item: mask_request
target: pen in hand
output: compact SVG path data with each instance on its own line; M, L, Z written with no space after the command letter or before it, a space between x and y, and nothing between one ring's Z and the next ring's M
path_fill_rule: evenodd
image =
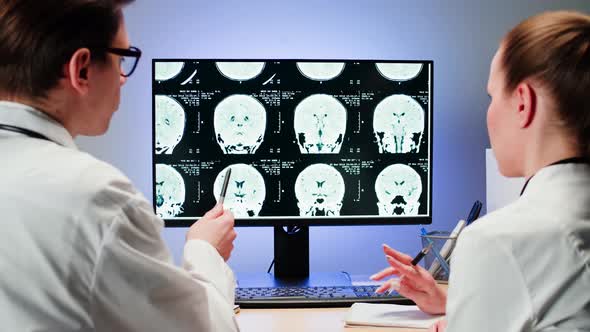
M231 172L231 168L228 168L225 175L224 180L221 191L219 200L219 204L223 204L226 194L230 178Z
M412 259L411 264L412 266L416 266L429 252L432 248L433 244L431 241L428 246L424 248ZM395 286L399 287L399 282L395 282L395 284L392 284L388 291L388 295L389 295L394 291L396 287Z
M415 266L416 265L420 262L422 258L426 256L431 249L433 245L432 241L427 247L422 249L415 257L411 262L411 265Z

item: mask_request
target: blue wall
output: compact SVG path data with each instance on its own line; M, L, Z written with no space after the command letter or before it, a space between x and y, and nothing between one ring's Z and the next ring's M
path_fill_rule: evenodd
M273 58L434 59L434 124L433 223L427 229L450 229L459 218L465 218L473 201L479 199L485 202L485 148L489 146L485 122L488 99L485 89L490 61L502 36L514 25L526 17L549 9L575 9L590 12L590 1L551 1L525 0L472 1L466 0L397 1L393 0L329 1L308 0L288 1L253 1L139 0L126 9L126 21L132 44L141 48L144 54L139 67L123 89L121 107L114 117L108 133L100 138L79 138L77 142L81 148L119 167L148 198L152 198L151 179L151 58ZM419 250L419 226L372 226L368 227L312 227L310 231L311 271L347 271L353 274L371 274L386 265L379 246L386 243L412 254ZM237 272L261 272L266 270L272 258L273 245L271 228L237 228L238 236L230 264ZM181 256L185 229L166 229L163 234L178 263Z

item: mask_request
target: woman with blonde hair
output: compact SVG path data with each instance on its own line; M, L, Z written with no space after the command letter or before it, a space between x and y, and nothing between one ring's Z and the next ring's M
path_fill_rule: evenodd
M446 313L447 318L431 327L433 331L544 331L590 331L590 43L590 16L578 12L557 11L544 13L527 19L516 26L504 37L492 61L487 89L491 99L487 115L487 122L491 145L501 173L509 177L526 177L526 182L519 200L480 219L461 233L452 257L448 294L438 286L425 269L410 264L411 258L384 245L384 251L391 266L374 275L379 280L390 275L400 275L399 281L388 281L378 291L393 287L403 295L415 301L422 310L431 313Z

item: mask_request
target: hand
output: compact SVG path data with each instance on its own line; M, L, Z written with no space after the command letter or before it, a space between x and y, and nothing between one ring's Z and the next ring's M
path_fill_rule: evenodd
M443 319L439 320L429 328L429 332L444 332L446 329L447 323L446 319Z
M223 210L222 204L217 204L214 208L209 211L200 219L191 226L188 231L186 237L187 241L193 239L198 239L206 241L212 245L226 261L228 260L234 247L233 242L237 235L234 229L234 216L229 210Z
M427 270L418 265L415 266L411 265L412 257L397 251L384 244L383 249L390 266L370 277L374 280L381 280L387 276L398 275L400 279L389 279L375 291L378 293L382 293L392 288L402 295L414 301L419 308L423 311L430 314L444 314L446 306L446 292L436 284L436 282Z

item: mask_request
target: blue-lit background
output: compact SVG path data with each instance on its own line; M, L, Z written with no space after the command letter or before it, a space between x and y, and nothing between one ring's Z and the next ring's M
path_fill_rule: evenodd
M127 28L132 44L143 49L143 57L137 70L123 88L121 105L106 136L96 138L79 138L77 142L81 148L121 169L147 198L152 198L152 155L151 58L247 58L374 59L426 59L434 61L433 222L427 229L447 230L452 228L459 218L466 218L473 201L479 199L485 203L485 150L489 145L485 121L488 102L486 87L489 64L501 38L510 28L526 17L546 10L573 9L590 12L590 1L445 0L400 1L396 0L333 1L304 0L292 1L254 1L138 0L125 10ZM384 242L412 255L420 249L419 226L356 226L352 227L311 227L310 232L310 268L312 272L346 271L352 274L371 274L386 265L380 246ZM238 234L230 264L236 272L264 272L272 261L273 245L272 228L237 228ZM178 263L181 258L186 229L165 229L163 235Z

